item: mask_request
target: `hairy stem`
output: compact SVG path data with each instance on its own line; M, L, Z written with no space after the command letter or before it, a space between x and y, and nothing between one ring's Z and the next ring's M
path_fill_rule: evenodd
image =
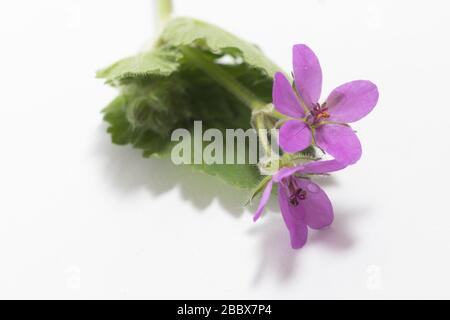
M267 135L267 129L264 122L264 116L262 113L255 116L255 125L258 135L260 143L264 150L265 155L269 157L271 154L271 148Z

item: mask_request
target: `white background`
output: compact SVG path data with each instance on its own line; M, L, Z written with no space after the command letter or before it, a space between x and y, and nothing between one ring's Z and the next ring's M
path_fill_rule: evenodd
M99 112L117 93L95 77L95 71L122 57L136 53L152 35L154 10L150 0L41 1L9 0L0 3L0 138L2 143L0 163L0 298L290 298L450 298L450 217L448 188L450 157L449 141L450 9L448 1L349 1L292 1L191 0L175 1L175 14L192 16L210 21L260 45L269 56L286 70L290 70L291 48L294 43L307 43L319 55L324 73L324 94L343 82L361 78L370 79L380 87L380 103L369 116L355 125L364 146L364 156L358 164L321 182L334 203L336 218L331 229L311 233L307 246L298 252L290 249L288 234L274 203L261 221L254 225L249 210L240 208L247 196L214 179L171 164L167 161L143 159L137 150L111 145Z

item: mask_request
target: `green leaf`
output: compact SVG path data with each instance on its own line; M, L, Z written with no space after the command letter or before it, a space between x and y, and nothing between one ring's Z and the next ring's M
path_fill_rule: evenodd
M107 131L111 136L112 142L115 144L122 145L131 144L136 148L142 149L144 156L148 156L162 152L168 147L169 142L166 138L151 130L145 129L138 130L133 127L128 120L126 114L129 101L125 96L120 95L110 103L107 107L103 109L104 119L109 125Z
M153 156L168 157L174 144L170 139L171 132L178 128L185 128L191 131L194 120L203 120L204 130L215 128L222 130L228 128L235 129L240 128L245 130L250 127L251 110L222 86L184 57L181 47L188 46L200 50L209 63L215 64L253 94L261 101L267 103L271 102L272 76L279 68L266 58L258 48L219 28L197 20L182 18L171 21L163 32L157 46L151 52L141 53L133 57L121 60L113 65L98 72L96 76L106 79L107 83L120 88L120 94L104 111L104 120L109 123L108 131L111 135L114 144L130 144L142 151L145 157ZM196 170L215 176L227 183L241 188L252 188L259 184L262 178L256 165L203 165L191 165ZM225 56L233 57L231 62L220 61Z
M159 46L179 47L184 46L196 46L205 51L218 55L228 55L242 59L244 63L263 72L268 77L272 77L280 68L267 58L258 47L216 26L199 20L188 18L178 18L169 22L162 34L159 41Z
M193 165L194 169L210 175L215 176L221 180L231 185L239 188L250 189L259 183L261 179L261 176L256 166L254 165L239 164L229 165L225 164L221 165L216 164L210 165L203 164L201 165Z
M109 123L108 131L112 137L112 141L117 144L131 144L136 148L143 150L143 155L146 157L153 155L161 157L168 157L175 142L171 141L169 136L161 135L151 130L139 128L133 129L132 125L128 122L126 114L126 106L129 101L123 96L119 96L104 109L104 120ZM239 188L251 188L259 183L261 178L260 174L256 166L248 164L223 165L215 164L211 165L203 164L192 164L193 169L216 177L225 182ZM210 127L224 127L224 123L217 123L210 121ZM204 128L206 131L209 127Z
M126 117L126 110L127 102L125 97L120 95L110 103L107 107L103 109L104 116L104 120L109 124L107 131L111 136L113 144L125 145L131 142L131 137L133 133L131 126Z
M156 49L149 52L139 54L135 56L123 59L117 62L112 65L97 72L97 77L106 79L106 83L114 84L120 81L135 78L140 78L160 76L160 77L169 76L178 69L179 65L177 61L180 56L174 52Z

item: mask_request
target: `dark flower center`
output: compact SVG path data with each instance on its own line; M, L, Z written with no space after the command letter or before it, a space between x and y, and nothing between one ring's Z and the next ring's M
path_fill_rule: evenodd
M330 117L330 114L328 113L328 109L326 106L326 102L321 105L318 103L316 103L310 112L310 114L307 119L310 124L316 124L320 122L321 120L326 119Z
M301 201L306 199L307 191L297 186L297 183L292 179L291 178L288 184L289 192L289 200L288 200L290 204L291 205L295 207L299 205Z

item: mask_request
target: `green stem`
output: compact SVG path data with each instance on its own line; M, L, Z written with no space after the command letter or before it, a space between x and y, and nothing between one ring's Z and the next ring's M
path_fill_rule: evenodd
M170 18L173 10L172 0L156 0L158 1L157 6L158 4L157 13L158 25L158 29L161 30L165 24Z
M232 76L209 59L199 50L191 47L183 46L181 50L186 58L193 64L204 72L228 91L252 110L257 110L263 107L265 103L261 101L249 90L240 83Z
M263 148L266 155L266 156L270 156L271 154L271 147L267 137L267 128L265 126L264 120L264 116L261 112L261 114L256 115L255 122L256 129L258 133L259 140ZM266 129L266 130L262 130L262 129Z

